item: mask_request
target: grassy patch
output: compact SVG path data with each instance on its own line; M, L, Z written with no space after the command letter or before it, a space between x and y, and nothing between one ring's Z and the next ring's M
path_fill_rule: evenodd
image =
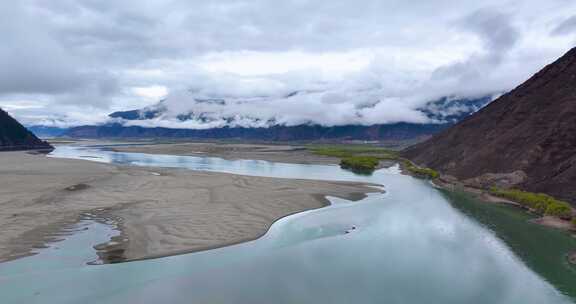
M369 156L353 156L347 157L342 159L340 163L341 168L350 170L354 172L359 173L369 174L373 172L376 168L378 166L379 162L378 158Z
M435 179L439 177L439 173L436 171L432 169L428 168L422 168L413 166L409 166L408 168L407 166L408 171L415 175L419 177L430 179Z
M353 153L341 149L323 148L314 148L310 149L314 154L324 156L342 158L349 157L353 156Z
M398 159L398 152L390 150L385 148L369 146L353 145L315 145L308 148L311 152L317 155L341 158L344 158L356 156L368 156L383 160Z
M571 206L566 202L558 200L551 196L543 193L535 193L513 189L500 189L493 186L490 190L491 194L501 197L506 198L519 203L542 215L556 216L565 219L570 219L572 212Z
M404 165L405 169L409 171L412 174L417 177L428 179L435 179L439 177L439 173L431 168L419 167L414 164L408 160L404 160Z
M429 179L434 179L439 177L439 173L433 169L427 168L422 168L417 166L411 162L399 156L399 152L388 149L379 147L358 145L315 145L307 147L311 152L317 155L332 157L336 157L341 159L341 167L345 169L349 169L358 173L371 173L377 166L379 160L389 160L402 162L407 170L412 174L417 177Z
M361 145L315 145L307 147L311 152L317 155L340 158L340 165L343 169L347 169L360 174L370 174L375 170L378 165L380 160L400 160L397 151L393 151L385 148Z

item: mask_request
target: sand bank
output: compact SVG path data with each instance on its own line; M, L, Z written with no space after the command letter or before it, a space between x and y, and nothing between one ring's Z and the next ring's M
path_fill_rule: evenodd
M117 220L121 231L118 244L111 246L105 245L99 246L104 258L130 260L161 256L212 248L254 239L264 234L275 220L290 214L327 205L326 195L356 200L377 189L362 184L339 182L265 178L184 170L117 166L80 160L53 159L21 152L6 152L0 154L0 262L28 255L32 249L58 237L63 227L76 222L85 214L89 213Z

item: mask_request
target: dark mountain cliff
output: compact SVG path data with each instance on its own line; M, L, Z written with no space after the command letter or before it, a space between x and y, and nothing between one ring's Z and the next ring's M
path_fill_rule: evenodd
M515 89L499 98L475 114L424 142L409 148L403 152L405 156L419 164L427 166L461 179L477 178L488 173L515 173L522 178L518 181L517 187L534 192L544 192L569 201L576 204L576 47L557 60L546 67Z
M29 131L13 118L6 112L0 109L0 151L22 150L37 149L50 149L51 147L49 144L37 138L34 134Z

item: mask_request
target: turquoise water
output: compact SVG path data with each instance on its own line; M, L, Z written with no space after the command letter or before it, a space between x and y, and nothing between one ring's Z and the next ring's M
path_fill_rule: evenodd
M370 195L364 200L352 203L339 199L330 199L334 204L325 208L304 212L284 218L274 224L265 236L255 241L213 250L158 259L107 265L67 265L61 268L52 267L22 270L22 265L41 265L45 262L39 255L0 265L0 303L275 303L517 303L570 303L572 302L529 268L493 232L452 207L441 193L426 182L399 174L397 167L379 170L373 176L358 176L334 166L284 164L249 160L225 160L216 158L119 153L87 148L59 147L51 157L83 158L94 161L147 166L175 167L271 177L366 181L384 185L387 193ZM352 226L358 227L352 233L343 233Z
M496 232L499 238L505 241L508 246L532 269L564 293L576 300L576 265L569 265L565 254L576 251L576 238L569 233L535 224L529 222L535 217L513 206L494 204L487 204L476 199L472 195L462 192L453 192L443 191L454 207Z

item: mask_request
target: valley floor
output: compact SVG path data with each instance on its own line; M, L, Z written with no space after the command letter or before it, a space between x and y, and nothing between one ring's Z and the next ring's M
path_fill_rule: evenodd
M316 155L312 153L303 146L293 145L250 144L220 143L201 142L203 143L178 143L160 144L124 145L112 147L112 150L120 152L132 152L156 154L182 155L203 156L218 157L226 159L247 159L262 160L286 163L309 164L338 164L341 159L334 157L328 157Z
M0 154L0 261L6 261L31 254L32 250L62 236L62 229L76 223L87 214L96 214L101 220L114 221L121 232L114 245L108 244L98 247L104 260L130 260L163 256L218 247L254 239L264 234L274 221L290 214L327 205L326 195L356 200L364 197L366 193L380 191L367 185L355 183L267 178L174 169L133 167L94 163L89 161L57 159L23 152L6 152ZM183 147L176 145L170 148L159 146L122 147L118 150L150 153L177 154ZM258 151L262 156L274 153ZM227 152L211 154L220 157ZM267 159L282 160L276 156Z

